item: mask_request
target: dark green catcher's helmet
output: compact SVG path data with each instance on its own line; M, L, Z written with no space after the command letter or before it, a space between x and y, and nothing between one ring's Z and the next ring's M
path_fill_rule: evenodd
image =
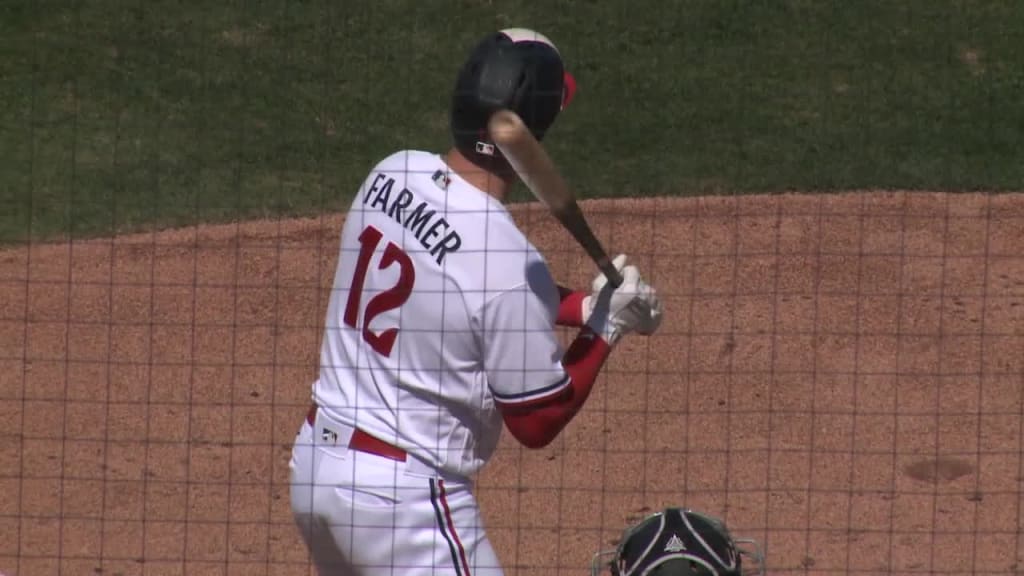
M751 539L734 539L722 521L705 514L682 508L667 508L660 512L652 514L626 529L616 549L595 554L592 567L592 576L599 576L607 568L613 576L765 576L764 557L757 542Z

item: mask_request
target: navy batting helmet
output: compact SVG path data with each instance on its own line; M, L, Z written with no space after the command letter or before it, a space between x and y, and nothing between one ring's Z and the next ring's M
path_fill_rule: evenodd
M764 576L764 557L757 542L751 539L734 539L720 519L684 508L667 508L662 511L648 516L625 531L616 550L598 553L594 558L591 575L598 576L606 568L615 576Z
M565 68L560 53L553 43L544 35L526 28L508 28L487 36L477 44L458 73L450 111L450 125L456 148L472 161L479 163L485 157L501 157L488 134L487 125L491 115L501 109L509 109L517 113L536 138L541 140L559 113L571 100L575 92L575 80Z

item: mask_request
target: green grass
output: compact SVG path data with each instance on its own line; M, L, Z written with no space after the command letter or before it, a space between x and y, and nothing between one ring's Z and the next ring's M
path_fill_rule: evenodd
M581 84L578 98L546 139L553 155L584 197L845 189L863 187L1003 190L1024 188L1024 113L1020 104L1024 78L1024 3L933 0L775 0L640 0L513 2L394 0L298 0L207 2L176 0L66 2L10 0L0 5L0 242L102 234L153 226L174 226L247 217L310 214L342 208L375 160L401 147L441 150L447 145L447 94L463 54L482 32L513 25L537 28L555 39Z

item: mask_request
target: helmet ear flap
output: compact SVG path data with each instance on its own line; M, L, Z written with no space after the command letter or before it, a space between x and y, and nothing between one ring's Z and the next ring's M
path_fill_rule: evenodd
M527 86L525 79L526 73L523 61L509 48L498 48L491 57L480 63L476 75L476 87L478 112L481 116L477 121L480 127L474 144L476 153L484 156L501 157L500 151L493 145L492 140L485 127L490 115L499 110L508 108L515 109L522 100Z

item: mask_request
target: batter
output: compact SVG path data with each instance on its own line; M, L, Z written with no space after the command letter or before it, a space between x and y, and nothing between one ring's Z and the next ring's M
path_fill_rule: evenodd
M548 445L582 408L604 363L621 338L631 333L652 335L661 323L662 308L656 293L623 254L614 259L625 281L615 290L598 275L589 290L572 290L557 285L544 258L517 227L502 202L518 177L485 134L489 115L501 107L514 109L540 140L575 94L575 84L554 44L542 34L526 29L506 29L482 39L459 71L452 100L451 123L454 145L444 154L415 150L397 151L374 166L354 198L341 232L339 258L325 320L319 376L312 386L312 403L293 446L291 462L291 506L299 529L321 576L396 574L502 575L501 565L487 537L470 480L493 456L504 427L522 445L535 449ZM555 325L579 328L574 341L564 350L557 338Z

